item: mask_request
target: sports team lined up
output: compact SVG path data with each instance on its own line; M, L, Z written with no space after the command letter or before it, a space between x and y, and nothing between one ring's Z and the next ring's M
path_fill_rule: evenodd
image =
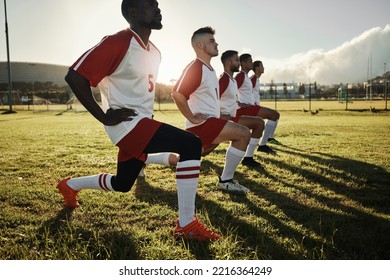
M65 201L67 207L75 208L79 207L78 193L84 189L92 189L104 191L129 192L146 164L151 163L176 165L176 183L178 198L178 217L174 231L174 236L195 240L219 240L221 235L210 230L198 220L195 211L195 201L199 178L201 158L214 150L220 143L230 142L225 158L225 164L216 186L222 190L249 193L250 189L235 181L234 175L240 163L250 168L257 168L261 165L254 158L255 150L272 154L276 154L266 143L277 143L274 134L280 117L278 112L260 105L259 88L259 79L264 70L262 63L258 61L253 62L250 54L238 56L238 52L230 50L224 52L221 57L225 72L218 78L211 64L212 58L219 55L218 44L214 36L216 32L210 27L202 27L193 33L191 41L196 57L185 69L173 89L172 96L178 108L187 121L184 130L153 119L153 107L155 92L155 85L161 60L160 50L149 40L151 32L162 28L162 16L157 0L123 0L121 6L122 15L130 25L127 29L106 37L95 46L84 53L70 68L65 78L75 95L83 105L104 127L113 144L118 147L117 170L116 174L97 174L60 180L57 186ZM91 86L98 86L102 97L101 107L92 96ZM248 76L253 69L254 76Z

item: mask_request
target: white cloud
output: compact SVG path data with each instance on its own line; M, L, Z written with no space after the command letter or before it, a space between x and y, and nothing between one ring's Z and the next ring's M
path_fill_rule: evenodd
M368 60L372 56L372 76L375 77L383 74L385 62L387 66L387 72L390 68L390 25L387 25L383 28L377 27L369 30L336 48L328 51L320 49L314 49L304 53L299 53L285 59L263 59L266 70L263 76L263 83L272 80L276 82L308 82L310 77L311 82L315 81L320 84L328 84L364 82L367 78Z

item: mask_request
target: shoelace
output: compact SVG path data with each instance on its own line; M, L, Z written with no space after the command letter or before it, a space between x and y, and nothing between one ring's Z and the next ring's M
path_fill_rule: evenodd
M243 186L239 184L235 181L231 180L233 181L229 182L230 184L234 185L240 189L244 189L244 187Z
M213 232L207 229L202 223L198 222L194 227L190 234L192 235L195 230L199 233L202 233L208 236L209 237L213 237L217 235Z

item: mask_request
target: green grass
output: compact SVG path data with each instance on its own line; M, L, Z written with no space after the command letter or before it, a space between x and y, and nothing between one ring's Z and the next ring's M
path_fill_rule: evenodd
M84 190L79 193L81 207L73 211L64 208L62 198L54 186L62 177L90 175L105 172L115 173L117 149L111 144L102 126L87 113L23 112L10 115L0 115L1 142L0 155L0 259L242 259L390 259L390 253L390 159L390 112L382 112L322 111L316 116L298 111L283 111L276 136L284 145L273 146L278 154L274 156L259 154L254 155L265 167L260 170L252 170L240 165L235 178L254 192L245 196L222 192L216 189L217 176L222 172L226 144L220 145L215 152L203 159L196 206L199 219L224 236L224 240L210 243L175 240L170 233L177 216L177 204L174 169L155 165L147 167L147 179L137 181L132 190L125 194ZM155 118L182 127L184 120L177 111L156 112Z
M354 99L347 104L344 102L339 102L335 99L323 100L314 99L309 103L308 99L290 100L281 99L276 101L276 109L279 111L299 111L308 110L311 108L312 111L318 110L320 111L324 110L328 111L332 110L339 111L345 110L364 111L369 111L371 106L379 110L390 109L390 100L386 108L386 102L387 101L378 99L374 100L360 100ZM25 111L30 110L35 112L52 111L66 111L68 106L65 104L51 104L49 105L14 105L13 109L17 111ZM178 110L172 99L170 102L166 102L159 104L155 103L153 108L157 111ZM264 106L275 109L275 101L270 99L262 99L261 104ZM81 104L73 104L73 110L80 112L86 110ZM0 110L4 111L9 109L9 106L0 104Z

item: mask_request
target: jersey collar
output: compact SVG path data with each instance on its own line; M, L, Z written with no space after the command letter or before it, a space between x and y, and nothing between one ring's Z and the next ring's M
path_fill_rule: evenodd
M130 32L133 33L134 36L139 45L144 49L148 51L150 51L150 44L149 41L147 45L145 45L143 41L140 37L134 30L130 29Z

